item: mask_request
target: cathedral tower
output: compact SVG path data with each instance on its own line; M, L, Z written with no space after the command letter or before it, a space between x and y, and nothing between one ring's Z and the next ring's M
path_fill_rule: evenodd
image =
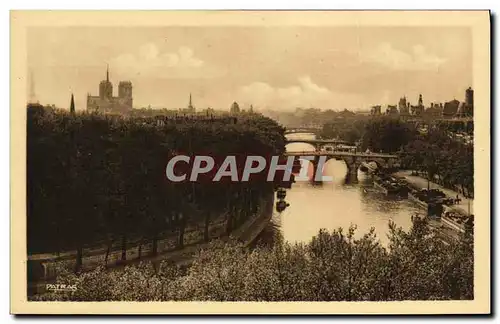
M99 97L102 99L112 99L113 89L112 83L109 80L109 66L107 66L106 75L106 80L101 81L99 87Z
M120 98L127 99L132 98L132 83L129 81L122 81L119 83L118 90L118 97Z

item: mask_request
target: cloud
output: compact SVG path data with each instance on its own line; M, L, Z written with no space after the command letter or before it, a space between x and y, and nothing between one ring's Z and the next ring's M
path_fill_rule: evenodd
M136 53L129 53L120 55L111 60L110 65L122 75L135 76L141 75L144 76L150 76L162 78L189 78L212 77L217 70L212 67L207 67L206 63L201 59L196 57L192 49L188 47L180 47L174 52L162 52L160 48L154 43L149 43L141 46Z
M428 52L423 45L417 45L413 46L411 53L409 53L396 49L389 43L381 43L377 48L373 49L368 53L361 56L362 61L369 62L374 62L385 66L395 70L437 70L446 60Z
M358 104L360 102L359 97L349 94L335 93L326 88L314 83L309 76L304 76L298 79L298 84L287 87L275 87L263 82L254 82L248 85L241 87L238 92L238 97L246 106L251 104L256 107L263 108L294 109L299 107L308 108L313 107L327 109L341 109Z

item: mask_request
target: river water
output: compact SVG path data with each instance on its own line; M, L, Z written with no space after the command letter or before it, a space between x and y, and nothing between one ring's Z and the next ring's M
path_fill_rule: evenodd
M411 227L411 216L418 212L423 214L423 210L414 203L405 199L388 197L374 187L371 176L358 170L358 183L350 183L346 182L347 168L344 162L331 159L325 165L323 175L333 177L333 181L323 183L319 185L308 182L296 182L287 192L286 201L291 205L281 213L275 213L273 220L281 231L285 240L291 243L298 242L308 242L321 228L332 230L341 227L345 230L352 224L357 226L356 236L361 236L369 231L373 226L377 236L384 245L388 242L387 234L389 221L393 221L399 226L406 230ZM299 151L314 151L314 147L304 143L290 143L286 148L288 152ZM286 136L291 139L314 139L314 134L294 134Z

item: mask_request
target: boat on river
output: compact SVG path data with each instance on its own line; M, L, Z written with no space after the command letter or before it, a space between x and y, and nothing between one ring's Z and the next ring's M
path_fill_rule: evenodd
M400 191L398 186L390 183L386 184L387 183L382 183L375 181L374 183L374 187L375 187L383 192L384 194L389 195L397 195L399 192Z
M412 190L408 192L408 198L413 201L422 207L427 209L429 216L434 216L441 217L442 213L444 212L446 207L453 203L453 199L447 197L445 193L437 189L432 189L430 190L424 189L420 190Z
M380 190L387 195L393 195L406 196L408 193L408 188L406 182L387 175L379 175L374 177L374 187Z
M437 189L429 189L431 190L424 189L419 190L413 190L409 191L408 196L410 199L425 207L426 207L429 202L438 203L448 204L448 199L445 194L441 191Z
M412 190L408 192L408 199L416 203L422 207L427 208L428 206L428 204L422 196L419 191Z
M282 212L288 207L291 205L284 200L280 200L276 202L276 208L277 212L281 213Z
M464 233L466 230L467 226L472 227L473 219L473 215L466 215L462 213L448 209L441 218L441 223L446 226L456 231Z
M362 162L360 168L360 170L363 172L375 174L378 170L378 167L376 163L374 162Z

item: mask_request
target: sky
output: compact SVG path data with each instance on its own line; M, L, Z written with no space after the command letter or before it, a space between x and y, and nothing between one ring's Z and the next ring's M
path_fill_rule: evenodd
M257 110L270 109L288 111L303 108L366 110L373 105L397 104L400 97L405 96L415 105L421 92L426 106L433 102L445 102L455 98L463 102L466 88L472 85L472 42L470 29L466 27L381 27L332 26L326 27L293 26L279 27L242 26L201 27L197 26L141 27L90 27L33 27L28 30L28 65L37 100L44 104L52 104L64 108L69 107L71 93L75 94L76 110L85 109L87 92L97 96L99 82L105 78L107 63L115 97L119 81L128 80L133 83L134 108L146 107L175 109L187 107L190 92L196 109L214 108L227 111L235 100L245 109L252 105Z

